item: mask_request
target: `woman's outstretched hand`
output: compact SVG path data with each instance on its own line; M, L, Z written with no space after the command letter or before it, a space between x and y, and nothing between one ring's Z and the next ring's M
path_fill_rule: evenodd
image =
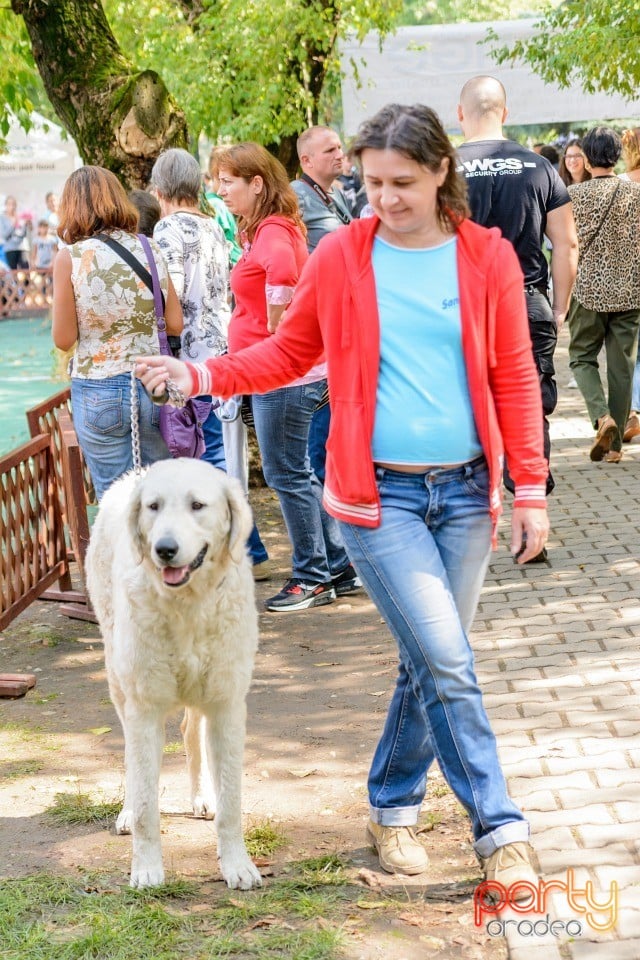
M167 380L171 379L175 385L186 398L192 395L192 382L189 370L185 363L173 357L163 356L136 357L135 373L151 397L160 397L165 393Z

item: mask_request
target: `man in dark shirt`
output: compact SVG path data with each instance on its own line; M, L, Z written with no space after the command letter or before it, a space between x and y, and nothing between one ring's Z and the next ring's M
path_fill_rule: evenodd
M461 91L458 116L466 141L458 148L459 170L466 178L472 219L487 227L497 226L514 247L523 272L532 348L539 374L544 416L545 455L549 461L550 449L548 417L555 409L557 397L553 356L557 340L557 331L565 320L576 273L578 249L574 220L568 191L551 164L538 154L503 136L503 127L507 114L505 89L497 79L486 76L478 76L468 81ZM545 235L552 245L551 270L553 306L548 299L549 271L543 248ZM553 480L549 472L547 493L553 488ZM505 472L505 485L512 490L510 477Z

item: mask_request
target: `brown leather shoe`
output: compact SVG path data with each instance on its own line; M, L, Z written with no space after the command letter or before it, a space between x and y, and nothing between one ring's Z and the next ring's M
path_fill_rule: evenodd
M596 462L602 461L605 455L610 449L612 443L617 433L617 426L615 420L608 414L598 419L598 427L595 440L590 451L590 460Z
M626 423L623 438L623 443L630 443L634 437L640 435L640 418L636 413L632 413L629 417Z
M429 864L429 859L425 849L420 842L416 834L415 827L407 826L383 826L370 821L367 827L366 833L367 839L377 852L381 868L391 874L417 875L425 872Z

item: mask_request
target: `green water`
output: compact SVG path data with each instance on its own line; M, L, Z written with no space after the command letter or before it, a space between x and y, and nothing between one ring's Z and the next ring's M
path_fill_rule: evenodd
M7 319L0 321L0 454L5 454L27 440L29 435L25 414L27 409L64 387L64 383L54 376L56 364L51 336L51 322L49 317Z

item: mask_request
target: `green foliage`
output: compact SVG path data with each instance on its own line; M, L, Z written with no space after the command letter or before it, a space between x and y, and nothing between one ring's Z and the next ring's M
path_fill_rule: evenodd
M421 25L466 22L478 22L515 19L531 15L541 10L546 0L405 0L399 22L403 25Z
M266 3L262 0L202 0L203 11L193 27L186 21L178 4L169 0L137 0L135 21L131 16L131 5L121 0L103 0L107 16L124 52L142 68L157 69L186 113L191 134L201 131L212 138L255 139L265 142L278 142L285 136L298 133L307 123L330 119L330 106L339 88L340 70L336 43L348 30L361 37L370 30L378 30L383 35L391 30L401 7L401 0L281 0L277 3Z
M636 99L640 75L640 0L568 0L559 6L546 8L544 19L537 24L534 36L528 40L516 42L512 47L502 46L495 49L494 55L498 63L523 59L546 81L566 88L579 83L587 94L602 91L620 94L630 100Z
M22 18L16 17L8 8L0 9L0 37L2 37L2 57L0 57L0 148L8 135L10 122L9 107L25 130L29 130L31 125L30 116L34 109L39 109L42 113L46 102L43 86L33 60L30 43Z

